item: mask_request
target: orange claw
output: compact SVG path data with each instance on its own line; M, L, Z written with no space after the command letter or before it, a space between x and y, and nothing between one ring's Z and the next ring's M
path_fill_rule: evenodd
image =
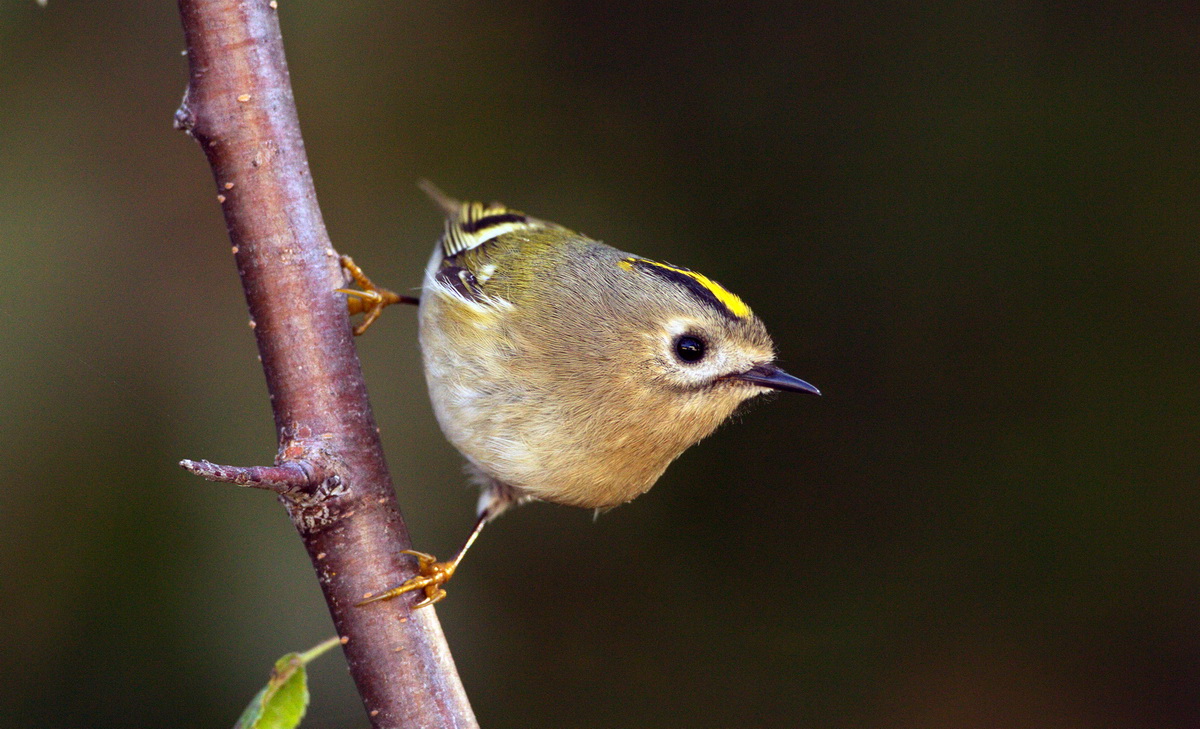
M442 587L452 576L468 551L479 535L490 517L494 515L490 509L485 509L478 517L474 528L453 560L439 563L433 555L412 550L402 550L401 553L416 557L418 561L418 574L399 586L388 590L380 594L369 597L358 603L359 606L373 602L392 598L410 591L421 589L425 591L425 598L416 604L413 610L434 604L446 597L447 593Z
M414 590L423 589L426 597L412 608L417 609L434 604L446 597L447 591L441 587L454 574L458 562L438 562L434 556L413 550L402 550L402 554L407 554L417 558L419 574L402 584L377 595L368 598L358 603L359 606L378 601L389 599Z
M418 304L419 300L413 297L403 296L385 288L376 286L353 260L350 256L342 255L339 260L344 270L350 275L354 282L362 290L341 288L335 291L348 295L347 306L350 315L361 313L365 314L363 321L354 328L354 334L358 336L364 334L387 306L398 303Z

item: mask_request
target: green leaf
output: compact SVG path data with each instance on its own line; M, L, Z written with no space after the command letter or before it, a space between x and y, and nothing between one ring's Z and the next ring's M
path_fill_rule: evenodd
M289 653L277 660L267 684L251 701L239 719L234 729L294 729L303 718L309 701L305 665L340 642L336 636L301 654Z

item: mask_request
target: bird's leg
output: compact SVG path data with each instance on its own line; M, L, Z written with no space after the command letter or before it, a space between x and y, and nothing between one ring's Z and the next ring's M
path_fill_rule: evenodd
M347 307L350 315L361 313L365 314L363 321L353 329L356 336L364 334L369 327L379 316L385 307L396 303L419 304L419 298L400 295L388 289L376 286L349 255L341 255L340 260L341 265L361 290L341 288L337 292L347 294Z
M362 605L377 601L389 599L408 592L420 589L425 591L425 598L416 604L413 609L417 609L436 603L445 597L447 593L442 586L454 573L468 550L480 534L489 519L489 514L486 512L480 515L471 533L454 558L447 562L439 562L432 555L411 550L403 550L403 553L416 557L418 561L418 575L400 585L377 595L368 597L357 605Z

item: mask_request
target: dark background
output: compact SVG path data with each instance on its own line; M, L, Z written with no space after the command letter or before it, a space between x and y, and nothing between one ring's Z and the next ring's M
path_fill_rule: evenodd
M823 388L824 398L784 397L763 404L686 454L647 496L601 517L561 507L526 506L491 526L438 609L476 711L486 727L1194 727L1200 725L1200 600L1197 198L1200 181L1200 24L1193 5L1156 3L368 2L279 0L295 91L324 214L334 241L394 289L413 288L442 222L413 184L426 176L457 196L499 200L644 255L695 267L740 293L772 328L787 369ZM187 75L174 3L1 0L0 18L0 443L1 727L229 727L279 654L312 646L332 631L313 573L284 513L269 495L190 479L174 464L186 456L248 465L271 460L275 442L265 389L209 171L196 144L170 127ZM411 310L392 311L359 343L384 440L417 546L447 555L470 527L474 498L426 403ZM310 728L367 726L340 655L315 666Z

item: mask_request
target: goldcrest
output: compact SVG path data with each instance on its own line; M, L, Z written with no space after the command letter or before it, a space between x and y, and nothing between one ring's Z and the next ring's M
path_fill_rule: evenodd
M741 299L702 273L624 252L575 232L498 204L459 203L426 183L425 189L446 212L445 230L426 268L419 306L419 335L427 383L435 415L448 440L462 453L482 490L475 529L455 559L444 563L417 551L421 575L368 601L423 588L421 607L445 597L443 586L485 524L512 505L533 499L602 511L626 502L650 489L673 460L724 422L744 400L774 390L819 394L818 389L776 367L773 343L763 324Z

